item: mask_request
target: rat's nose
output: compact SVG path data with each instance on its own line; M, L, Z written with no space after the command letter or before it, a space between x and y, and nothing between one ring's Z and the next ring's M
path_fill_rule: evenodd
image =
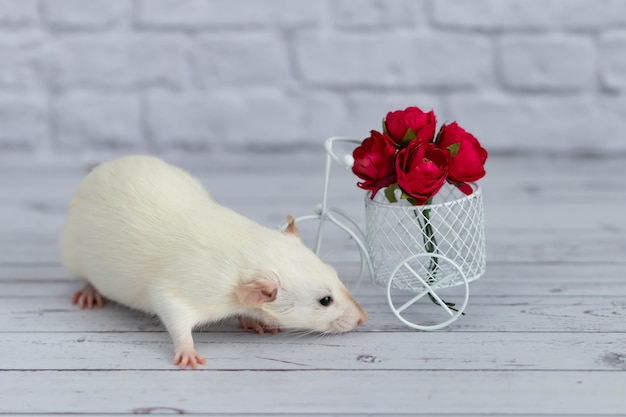
M367 314L363 311L362 315L360 317L357 322L357 326L365 324L367 321Z

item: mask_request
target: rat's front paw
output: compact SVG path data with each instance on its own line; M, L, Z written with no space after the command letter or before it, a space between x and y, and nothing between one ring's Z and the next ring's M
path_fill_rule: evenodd
M174 360L174 364L180 366L180 368L185 369L189 365L192 369L197 369L199 364L203 365L206 364L205 359L200 356L194 349L190 350L176 353Z
M238 316L239 321L242 328L246 330L254 330L259 334L263 334L267 332L274 334L278 333L280 330L278 327L269 325L255 319L243 316Z
M71 300L73 304L77 304L80 309L91 309L97 307L103 307L105 303L105 300L95 287L88 283L84 288L74 294Z

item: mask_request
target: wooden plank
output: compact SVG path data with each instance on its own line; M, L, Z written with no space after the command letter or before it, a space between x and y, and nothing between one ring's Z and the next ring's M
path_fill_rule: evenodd
M592 281L588 278L570 279L565 272L561 276L551 277L546 276L546 280L531 280L521 276L508 277L498 275L494 272L488 271L486 275L470 284L470 296L471 302L483 298L504 298L514 296L569 297L610 297L615 296L626 297L626 288L622 277L614 276L601 276L602 272L598 272L598 277ZM29 299L55 297L59 297L67 299L82 286L82 282L73 278L65 278L46 277L41 279L25 277L14 279L0 279L0 298L18 298ZM375 303L374 296L383 302L386 294L385 289L371 284L366 280L353 294L360 300L367 300Z
M490 276L489 284L496 284L519 280L534 286L543 282L568 283L596 283L623 282L623 278L626 273L626 263L587 263L583 262L561 263L506 263L488 262L487 266L486 277ZM72 280L71 276L58 262L48 263L41 263L32 262L21 264L0 264L0 281L18 281L26 280L30 281L39 280ZM344 265L354 274L358 270L358 266L353 264ZM475 282L488 281L481 279Z
M484 276L470 283L470 293L472 300L483 297L538 296L543 295L551 297L587 297L626 296L626 286L623 278L626 274L626 264L577 265L573 264L523 264L489 264ZM12 298L63 297L67 298L82 286L82 281L73 277L59 265L26 265L15 266L0 266L0 298ZM361 287L354 293L357 297L382 296L386 289L370 284L369 276L364 276ZM342 264L338 266L340 276L351 282L355 281L359 271L355 264Z
M507 174L515 181L523 181L540 186L555 180L577 182L584 188L592 185L584 179L595 178L603 179L601 185L624 179L615 173L625 170L624 158L607 158L597 159L540 157L515 157L491 156L487 163L487 175L482 181L509 183L501 174ZM187 155L180 157L169 155L165 159L169 162L182 167L195 174L212 173L225 179L238 172L257 172L263 176L270 176L282 171L289 172L293 175L316 171L323 174L325 158L320 142L320 152L316 153L282 154L274 153L256 154L209 154L198 157ZM84 161L35 161L29 159L25 161L4 161L0 166L0 182L10 174L17 173L17 179L30 176L45 179L52 174L69 178L80 178L92 164ZM339 172L345 171L337 165L332 168ZM350 172L346 171L350 178L355 179Z
M577 228L587 223L594 224L614 212L611 207L622 205L626 197L615 190L625 189L626 181L618 173L624 171L624 166L607 177L599 173L588 172L583 175L550 177L538 179L527 171L519 172L511 171L507 166L501 166L502 172L497 172L481 181L487 211L501 205L522 215L530 211L534 215L534 224L546 223L544 218L552 218L551 213L560 209L566 216L570 209L579 215L569 217L578 219ZM248 215L255 216L249 201L264 204L270 203L274 211L293 211L305 214L321 200L323 178L321 170L298 171L299 167L276 167L274 172L262 173L248 170L239 172L233 170L216 176L213 172L200 172L199 176L216 200ZM32 215L39 213L54 215L62 214L80 179L80 174L70 177L51 171L37 175L12 173L0 181L0 188L5 192L0 200L0 206L15 213L19 210ZM330 204L344 207L355 213L362 211L363 192L355 186L356 178L348 173L332 177ZM586 211L581 208L595 208L598 201L602 201L602 216L595 216L596 210ZM578 168L570 165L568 174ZM518 210L523 205L527 210Z
M64 269L58 261L50 263L38 263L34 262L24 263L12 263L0 264L0 282L7 282L42 281L44 282L48 280L54 281L63 280L68 280L75 281L69 272Z
M552 280L548 282L529 283L521 278L507 281L501 277L494 279L486 276L470 284L470 301L473 305L474 300L500 298L527 296L572 297L578 298L585 297L602 297L613 296L626 297L626 285L618 279L600 279L596 282L583 281L569 282L565 277L560 280ZM20 282L16 281L0 280L0 298L14 298L30 299L56 297L69 299L73 293L82 287L82 282L73 278L57 280L48 278L43 281L39 280ZM352 294L359 300L377 297L381 302L386 302L386 289L365 283ZM459 289L455 293L461 293L463 289Z
M516 212L516 224L542 226L561 221L559 216L553 216L554 211L560 211L568 220L569 226L583 227L587 224L623 224L620 217L616 217L621 211L616 211L626 199L623 193L615 192L626 187L624 176L616 174L626 169L623 162L609 162L610 174L607 167L595 169L581 167L578 160L564 160L558 164L563 171L547 173L545 166L539 162L532 162L528 169L523 167L525 160L518 165L506 159L494 161L494 173L482 179L487 210L503 205ZM223 162L214 167L208 166L195 172L219 201L254 218L256 204L270 204L271 212L285 210L305 214L321 199L322 185L322 167L316 167L307 158L297 157L285 165L281 160L268 157L265 161L245 170L230 157L231 163ZM69 169L57 166L46 169L35 167L5 169L6 173L0 180L0 189L5 191L0 199L1 205L14 219L20 210L23 216L41 214L58 216L62 214L82 174L81 170L75 167ZM349 211L356 213L362 211L363 192L357 189L354 176L348 172L338 171L332 182L331 204L347 205ZM589 215L594 213L598 201L602 201L602 216ZM486 222L497 221L501 216L489 215ZM42 222L39 226L46 227L48 223ZM553 170L555 165L547 165ZM526 209L519 210L520 205Z
M13 400L0 402L0 413L128 413L152 407L168 407L186 413L300 413L305 408L308 413L365 414L383 415L387 413L472 414L510 413L513 409L516 414L534 413L567 414L622 414L626 408L626 398L623 394L626 378L625 372L511 371L326 371L184 371L169 371L63 372L53 371L21 372L7 371L0 373L0 386L4 396Z
M626 345L626 335L614 333L579 334L555 333L548 338L543 333L457 333L435 332L428 333L406 332L379 334L354 332L335 337L300 336L291 334L257 335L249 332L213 333L204 332L195 334L196 348L208 362L203 369L218 370L401 370L534 371L626 371L626 356L621 347ZM124 333L5 333L0 340L0 370L86 370L93 369L130 370L171 370L175 368L171 362L173 349L171 340L165 332L155 333L128 332ZM20 356L29 360L16 360L15 352L20 352Z
M624 171L624 162L622 166L616 169L608 177L596 172L582 172L577 175L572 173L578 169L574 166L568 166L567 175L553 172L541 177L531 174L526 170L518 171L502 164L497 171L480 180L480 184L484 191L484 196L488 204L495 202L512 202L517 203L532 202L544 204L557 203L577 204L595 202L602 196L602 203L612 204L624 201L624 195L614 192L626 186L626 180L617 174ZM278 194L282 192L298 197L321 196L323 176L321 170L299 171L298 167L276 168L275 173L259 176L255 179L240 172L231 172L226 175L216 175L210 172L199 172L198 176L216 198L243 196L249 192L256 197ZM363 193L355 185L358 179L349 172L334 171L330 190L339 201L344 201L343 195L352 199L361 200ZM246 183L246 193L237 193L235 186ZM581 194L588 198L580 199Z
M488 262L525 262L529 263L544 262L579 263L583 262L594 263L626 263L622 256L626 251L626 233L596 232L590 231L583 233L557 232L553 230L543 231L539 230L520 232L503 230L498 232L486 230L486 246ZM59 257L56 234L47 233L16 236L15 231L4 235L0 241L0 263L11 265L35 262L44 263L59 263ZM325 236L324 244L332 245L332 243L343 239L345 235L329 231ZM350 255L358 256L357 248L353 246L348 248ZM313 237L312 233L306 232L307 237Z
M116 413L112 414L90 413L81 413L81 415L87 415L90 417L108 417L112 415L119 417L135 417L142 414L190 414L181 409L164 407L147 407L135 409L133 413ZM336 417L339 415L347 415L351 417L372 417L371 413L344 413L342 414L322 412L318 413L310 413L304 411L287 414L290 416L297 417ZM203 412L199 415L206 416L222 416L226 415L229 417L268 417L278 415L274 413L266 413L259 411L260 412L243 413ZM386 417L407 417L407 415L414 416L431 416L436 415L431 413L423 413L417 410L409 414L405 413L387 412L377 415L382 415ZM606 417L606 414L577 414L558 414L559 417ZM474 416L471 414L446 413L444 414L436 414L437 417L463 417ZM547 417L554 414L537 413L525 413L524 417ZM489 417L511 417L512 413L490 413ZM48 415L47 413L41 414L34 414L27 413L18 415L21 417L37 417L43 415ZM52 413L49 415L56 415Z
M480 180L481 187L485 189L485 196L502 196L511 197L515 201L528 201L580 203L582 201L599 201L595 199L580 199L581 195L593 197L603 195L602 202L611 202L624 201L624 195L616 192L626 186L626 179L620 173L626 169L625 159L604 160L590 164L580 164L580 160L564 159L555 164L553 160L496 158L490 161L487 177ZM307 190L321 190L323 175L323 163L296 157L289 161L259 160L259 164L265 162L265 169L254 167L264 173L258 178L266 183L266 191L279 190L288 183L290 178L296 178L308 185L308 189L296 182L291 186L290 191ZM198 177L212 190L229 189L232 182L239 180L245 172L258 172L247 169L243 170L234 163L232 167L220 167L212 170L209 166L193 170ZM347 171L333 167L331 189L335 188L345 191L355 190L356 177ZM267 188L268 184L279 186ZM503 199L494 197L494 201ZM273 168L266 166L273 163Z
M622 209L625 202L603 203L601 214L597 210L597 206L593 203L566 204L562 203L543 203L538 205L534 202L515 203L499 201L495 203L485 202L485 222L487 230L493 233L505 233L524 234L540 232L550 232L572 237L578 234L613 235L623 235L626 225L622 217ZM307 200L300 198L289 200L285 193L256 199L254 205L250 205L251 197L247 196L240 202L231 196L220 200L220 203L268 227L275 227L284 223L286 214L301 216L313 214L314 208L320 201L320 197L313 197ZM4 225L2 236L21 239L19 232L27 235L56 237L62 228L66 213L65 206L52 210L42 210L23 206L19 203L0 204L0 215L4 218L12 220ZM343 199L336 203L332 203L332 207L339 207L354 217L359 225L364 225L364 213L363 200L356 195L354 199Z
M90 417L109 417L113 415L117 417L135 417L142 414L183 414L183 410L174 408L162 407L147 407L135 409L133 413L116 413L112 414L90 413L81 413L81 415L87 415ZM225 414L221 412L216 413L208 412L201 413L202 416L222 416L226 415L229 417L269 417L277 414L267 413L261 412L243 413L231 413ZM331 413L312 413L303 412L289 413L288 416L299 417L336 417L343 414ZM606 415L594 414L559 414L559 417L606 417ZM351 417L371 417L373 414L365 413L343 413ZM435 414L439 417L467 417L469 414ZM394 412L381 414L387 417L407 417L406 413L399 414ZM510 413L503 414L499 413L490 413L489 417L511 417ZM524 416L529 417L547 417L547 414L526 413ZM18 415L21 417L37 417L49 414L33 414L27 413ZM424 414L418 411L408 414L412 416L433 416L428 413ZM58 415L52 413L49 415Z
M473 297L464 312L468 313L445 329L450 332L626 332L626 298L617 296L583 297L512 296L508 297ZM35 332L58 331L86 332L97 331L115 332L126 331L163 331L155 318L115 305L110 305L103 309L82 311L70 304L68 297L49 297L45 298L3 298L0 304L0 332ZM389 308L384 292L356 297L370 315L367 324L358 328L359 332L376 332L407 331L407 327L399 321ZM404 312L409 321L423 324L440 322L444 316L442 310L427 300ZM210 331L231 331L236 328L231 323L210 325Z
M81 413L81 415L87 415L91 417L108 417L113 415L117 417L135 417L144 414L183 414L183 410L175 408L165 407L146 407L136 409L131 413L120 413L102 414L98 412L88 413ZM389 417L425 416L450 417L463 417L474 416L474 414L467 414L449 413L441 414L423 413L417 410L409 414L405 413L387 412L378 415ZM304 411L300 412L289 413L288 416L299 417L336 417L342 415L346 415L352 417L372 417L371 413L343 413L341 414L333 413L320 412L312 414ZM257 412L243 413L203 412L198 415L207 416L249 417L268 417L278 415L275 413L265 413L261 411ZM608 414L579 414L581 413L572 414L568 413L564 414L559 413L558 417L606 417ZM44 415L60 415L56 413L39 413L37 414L26 413L18 415L21 417L36 417ZM546 417L555 415L556 414L534 413L525 413L524 417ZM489 417L511 417L512 413L490 413Z
M488 253L490 260L501 262L525 261L530 262L565 262L584 260L591 262L607 262L620 260L626 248L625 226L622 214L626 196L613 190L624 189L626 177L614 174L625 169L623 163L612 161L605 162L613 171L610 176L604 164L582 164L577 160L544 161L504 160L493 161L495 175L484 178ZM56 242L65 214L65 207L82 173L82 169L76 166L62 167L5 167L6 176L0 176L0 189L5 191L0 198L0 218L9 219L0 235L0 262L58 262ZM290 159L269 157L254 161L252 167L261 171L240 170L247 164L234 157L209 163L197 172L219 201L257 221L272 227L283 223L285 214L309 215L321 197L321 169L301 155L284 165L276 162ZM333 178L331 199L352 214L363 224L363 193L354 186L355 178L348 172ZM602 201L602 210L598 210L597 201ZM550 169L560 169L549 175Z

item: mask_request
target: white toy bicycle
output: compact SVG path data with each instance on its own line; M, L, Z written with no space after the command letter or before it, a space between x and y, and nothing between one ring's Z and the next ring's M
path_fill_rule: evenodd
M347 278L346 286L355 292L367 272L375 284L386 288L389 307L400 321L412 328L423 330L434 330L442 328L457 320L464 312L469 300L469 283L483 275L486 263L482 192L478 185L470 184L474 193L466 195L447 183L434 198L432 204L421 206L387 202L382 192L371 200L369 192L365 199L366 228L362 229L348 212L327 205L332 165L336 163L349 170L354 162L351 154L338 156L334 149L336 143L360 145L361 141L343 137L331 137L325 141L326 159L325 175L322 202L316 206L314 214L296 218L296 223L311 220L319 221L313 242L313 251L324 260L333 250L321 254L321 246L325 228L329 223L340 229L345 235L344 243L355 245L359 259L359 271ZM422 316L408 310L426 297L445 312L434 320L431 316L428 323L419 323ZM462 294L455 293L456 304L446 302L440 294L454 286L462 290ZM398 303L394 298L406 299L406 294L398 296L398 292L412 294L408 300Z

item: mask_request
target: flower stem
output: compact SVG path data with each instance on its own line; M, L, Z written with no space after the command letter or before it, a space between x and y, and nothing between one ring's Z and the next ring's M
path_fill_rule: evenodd
M423 209L421 212L424 222L423 226L418 218L418 222L422 228L424 244L427 253L435 254L439 254L436 237L434 231L431 221L430 215L431 209ZM435 282L439 266L439 257L431 257L429 267L428 283L430 284ZM456 303L448 302L442 299L443 302L452 310L456 312L458 309L454 308L455 304ZM429 299L436 305L440 305L440 303L428 292ZM432 199L426 202L426 206L432 203ZM463 311L461 314L466 315ZM416 218L417 216L417 212L415 212Z
M430 217L430 213L431 209L425 209L421 211L421 213L424 219L423 236L426 251L429 253L434 253L438 254L439 252L437 247L437 243ZM439 257L431 257L429 269L430 272L429 277L429 282L434 282L437 273ZM433 200L429 200L426 204L431 204Z

